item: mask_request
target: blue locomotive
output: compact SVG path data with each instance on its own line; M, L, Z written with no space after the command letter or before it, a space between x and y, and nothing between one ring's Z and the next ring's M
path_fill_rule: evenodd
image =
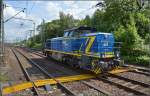
M84 69L89 70L93 72L98 73L106 71L111 70L119 66L121 61L120 58L120 54L119 50L115 47L115 43L113 34L112 33L108 33L96 32L96 29L94 28L81 26L76 28L70 29L64 31L64 36L50 39L47 39L46 44L45 42L44 54L49 57L51 57L55 59L66 63L74 67L78 67Z

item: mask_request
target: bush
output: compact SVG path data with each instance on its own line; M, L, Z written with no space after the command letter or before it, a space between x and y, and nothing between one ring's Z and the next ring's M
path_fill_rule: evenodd
M150 43L150 34L148 32L145 38L145 43Z
M148 66L150 62L150 57L146 56L140 56L136 58L136 62L139 64L146 66Z
M27 43L27 47L29 47L30 48L34 46L34 43L30 40L28 40Z
M31 48L40 49L42 48L42 44L40 43L35 43L33 47Z
M142 66L147 66L145 67L149 66L150 58L150 57L145 55L146 56L136 56L138 57L134 56L123 56L123 60L124 59L126 63L133 64L141 65Z

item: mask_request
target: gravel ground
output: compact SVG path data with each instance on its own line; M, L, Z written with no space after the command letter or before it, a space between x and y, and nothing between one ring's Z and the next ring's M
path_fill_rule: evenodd
M42 88L37 88L38 91L40 96L68 96L66 94L61 91L61 90L56 88L52 88L51 91L46 91ZM34 93L29 89L25 89L27 90L24 90L11 94L13 96L33 96ZM4 95L7 96L9 95Z
M129 87L138 91L143 92L147 94L150 94L150 88L147 88L139 84L137 84L135 85L135 83L132 82L129 82L125 80L120 80L121 79L115 78L115 80L114 80L114 77L112 77L110 76L110 77L106 78L114 82L116 82L119 83L120 85L123 85L127 87ZM118 81L119 81L119 82ZM124 84L125 84L125 85Z
M33 96L33 92L29 89L24 90L20 91L13 93L12 93L8 95L3 95L6 96Z
M51 86L51 90L49 91L47 91L42 88L38 88L38 91L41 96L67 96L66 93L65 93L60 89L55 86Z
M6 46L7 53L6 51L7 55L6 53L7 57L7 59L6 60L9 68L8 69L8 76L11 83L14 84L20 83L26 81L26 80L22 71L17 60L14 55L10 48L7 48Z
M107 83L103 81L96 79L91 79L87 81L89 82L95 86L99 87L99 88L107 91L111 93L113 94L111 95L118 96L134 96L132 95L136 96L132 93L131 93L119 88L118 87L113 85L109 83Z
M47 77L37 68L25 59L22 55L17 52L16 53L19 58L20 61L21 59L21 62L26 70L30 76L31 79L34 80L43 79L47 79Z
M126 72L118 74L119 75L133 80L144 82L149 84L150 82L150 77L145 75L140 74L132 72Z
M48 72L56 77L59 76L61 76L76 75L81 74L77 72L72 69L66 68L65 66L61 66L55 62L53 61L48 60L37 55L30 53L28 54L25 55L27 55L33 60L41 66L45 66L43 67L48 71L50 71ZM91 88L90 88L86 85L80 82L68 82L70 83L65 83L64 85L71 90L78 94L78 96L103 96L105 95L101 93ZM31 56L29 56L29 54L33 55ZM54 91L51 91L52 94ZM20 51L24 52L23 50ZM58 90L57 87L56 90ZM57 93L56 91L55 95ZM60 93L59 91L58 93Z
M106 96L100 92L97 92L99 91L92 89L94 88L91 88L79 81L75 81L77 82L71 82L63 84L67 87L67 88L71 90L79 96Z
M66 76L78 75L82 73L80 72L85 73L89 73L84 71L83 71L79 69L78 71L78 69L74 69L69 67L66 65L64 67L64 65L57 62L56 61L41 57L32 53L27 52L29 53L25 55L28 55L29 57L30 58L39 65L42 66L43 66L44 70L45 69L51 74L55 77ZM25 52L25 51L20 49L20 51Z
M8 54L7 60L9 67L8 74L11 81L11 83L10 85L8 81L7 83L3 85L4 87L7 86L20 83L23 82L27 81L26 80L23 73L17 60L15 56L11 50L12 49L8 49L7 56ZM27 70L30 74L29 75L31 76L32 80L43 79L48 78L46 77L41 73L39 69L38 69L34 66L33 66L21 55L17 53L17 54L19 57L19 58L22 62L22 63ZM51 89L51 91L46 92L48 91L46 91L42 88L37 88L39 93L40 93L40 96L67 96L66 94L61 91L63 90L56 88L58 87L55 87ZM25 89L27 90L23 90L18 92L12 93L12 95L17 96L33 96L32 94L34 93L29 89ZM55 71L57 74L56 70ZM4 95L7 96L9 95Z
M64 66L65 65L60 66L62 65L56 63L56 62L49 60L45 58L43 58L37 55L30 53L29 53L25 55L28 55L31 59L33 60L41 66L43 66L45 69L56 77L62 76L75 75L79 74L80 73L76 72L72 69L70 69ZM87 81L95 86L96 86L111 93L113 94L111 95L120 96L134 96L132 95L136 96L134 94L126 91L126 90L118 88L118 87L109 83L95 79L89 79L91 80L87 80ZM93 89L92 89L87 86L86 86L80 82L68 82L70 83L65 83L65 84L68 88L72 90L80 96L104 96L95 90ZM132 74L127 72L125 73L121 73L118 75L124 76L128 76L129 79L140 80L138 81L143 80L143 82L149 82L150 80L146 77L144 77L145 75L133 73L135 74ZM131 83L129 83L128 86L133 86L133 84ZM52 91L49 93L53 93L56 94L57 92ZM119 80L120 82L121 85L123 81L123 80ZM56 88L56 91L57 89L59 94L59 92L61 93L59 89ZM149 90L145 90L145 92L149 92ZM20 49L22 52L24 51ZM140 90L142 89L138 89L136 90ZM57 95L55 96L59 96L61 95ZM29 55L30 54L31 55L33 56L30 56ZM112 80L116 81L115 79ZM142 79L144 78L144 80Z

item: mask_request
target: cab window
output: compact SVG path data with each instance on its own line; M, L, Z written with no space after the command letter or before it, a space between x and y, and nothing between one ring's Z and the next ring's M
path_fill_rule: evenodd
M64 37L68 37L69 36L69 32L65 32L64 35Z
M69 37L79 37L79 32L73 31L71 31L69 35Z

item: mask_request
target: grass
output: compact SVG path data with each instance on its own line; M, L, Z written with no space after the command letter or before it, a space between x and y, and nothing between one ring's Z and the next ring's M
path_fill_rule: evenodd
M148 67L150 62L150 57L146 55L142 55L144 56L136 56L138 57L134 56L123 56L124 61L131 64L134 64L142 66Z
M8 77L6 75L0 74L0 82L3 82L8 80Z
M31 48L41 49L42 48L42 44L40 43L35 43L33 47Z

